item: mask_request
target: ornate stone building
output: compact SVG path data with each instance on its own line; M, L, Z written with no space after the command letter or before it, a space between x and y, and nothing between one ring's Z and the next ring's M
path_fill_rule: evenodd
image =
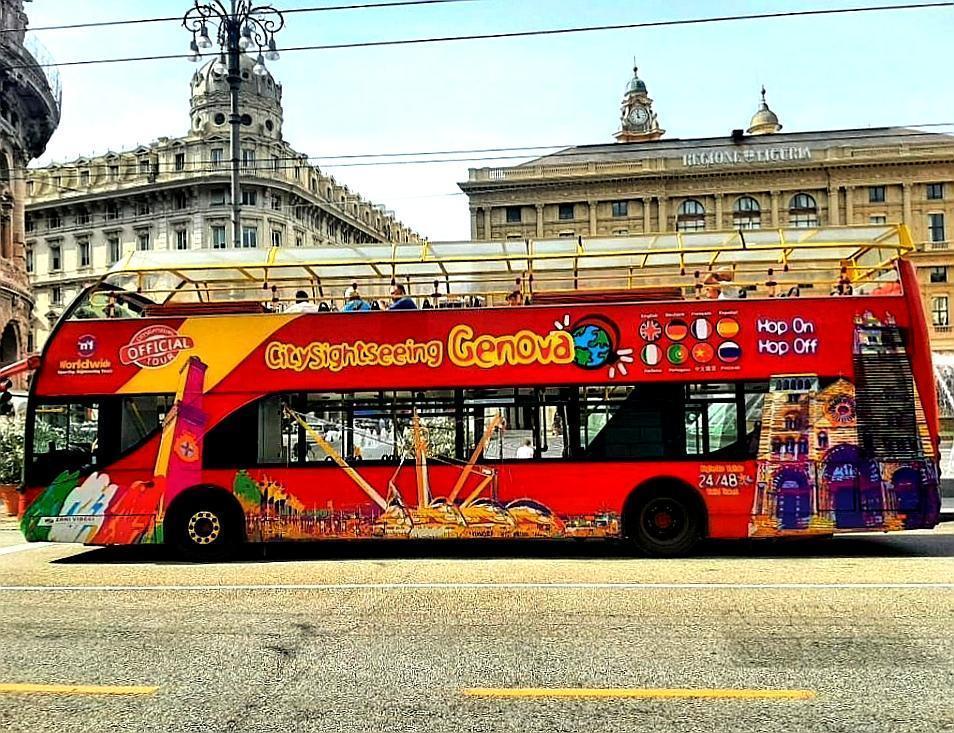
M951 245L954 214L954 136L905 128L881 128L782 133L778 116L770 109L764 94L748 126L721 138L663 139L644 82L635 75L624 90L622 126L615 143L572 147L517 166L473 169L460 187L469 197L472 239L620 236L644 232L905 222L922 250L916 255L935 351L954 352L950 313L954 267Z
M227 81L213 71L211 62L195 72L191 82L190 133L180 138L163 138L139 148L30 170L27 182L27 265L36 295L35 330L38 344L42 343L62 309L89 282L134 249L181 250L186 258L190 250L231 247L228 126L229 102ZM240 105L243 113L242 152L242 247L299 246L358 243L419 241L419 237L382 206L371 203L321 171L282 139L282 88L269 73L260 77L252 72L254 61L243 55Z
M0 366L14 361L30 348L30 318L34 306L26 270L24 231L26 186L24 179L27 162L42 155L60 120L61 100L58 76L54 72L46 73L37 63L47 60L42 48L24 37L28 20L23 8L23 0L0 0L0 134L0 330Z

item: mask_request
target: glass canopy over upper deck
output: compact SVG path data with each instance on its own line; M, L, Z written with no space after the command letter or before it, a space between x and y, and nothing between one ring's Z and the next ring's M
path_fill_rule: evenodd
M518 291L520 302L570 302L603 297L618 300L690 299L708 297L766 297L900 292L896 260L914 249L906 228L894 225L774 229L665 233L609 238L571 238L383 245L375 244L329 247L133 252L114 266L73 311L75 317L101 317L101 308L118 298L135 310L179 304L211 304L240 300L264 310L281 310L300 290L332 311L342 306L347 289L356 288L364 300L387 300L395 284L401 284L420 306L504 304L508 295Z

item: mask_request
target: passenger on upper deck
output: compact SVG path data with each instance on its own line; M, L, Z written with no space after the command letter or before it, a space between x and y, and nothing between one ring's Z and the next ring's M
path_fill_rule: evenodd
M371 311L371 305L361 297L357 289L357 285L353 283L344 293L345 302L342 308L342 312Z
M522 294L520 290L514 290L506 296L506 301L508 305L512 306L516 306L523 305L524 301Z
M285 309L284 313L316 313L320 311L320 307L310 302L308 298L308 293L303 290L298 290L295 296L296 302Z
M391 291L391 295L392 303L387 310L405 310L416 309L417 307L413 299L408 296L406 289L402 284L395 284Z

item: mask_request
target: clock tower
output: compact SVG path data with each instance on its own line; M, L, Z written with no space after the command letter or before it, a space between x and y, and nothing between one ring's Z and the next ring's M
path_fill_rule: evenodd
M666 131L660 128L656 114L652 109L653 100L648 97L646 85L638 76L638 69L634 65L633 72L633 77L627 85L621 107L621 129L613 135L618 142L625 143L659 139Z

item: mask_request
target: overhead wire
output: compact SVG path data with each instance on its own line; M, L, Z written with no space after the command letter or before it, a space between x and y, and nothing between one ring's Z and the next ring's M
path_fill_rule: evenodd
M321 51L428 44L465 41L536 37L620 30L628 30L743 21L852 14L889 11L934 9L954 6L954 0L902 4L797 10L706 17L573 27L446 36L440 36L285 47L278 47L281 52ZM32 64L13 64L6 67L12 70L30 68L63 67L179 59L188 58L189 54L180 53L111 58L82 59L69 61ZM200 58L218 58L219 51L198 54Z

